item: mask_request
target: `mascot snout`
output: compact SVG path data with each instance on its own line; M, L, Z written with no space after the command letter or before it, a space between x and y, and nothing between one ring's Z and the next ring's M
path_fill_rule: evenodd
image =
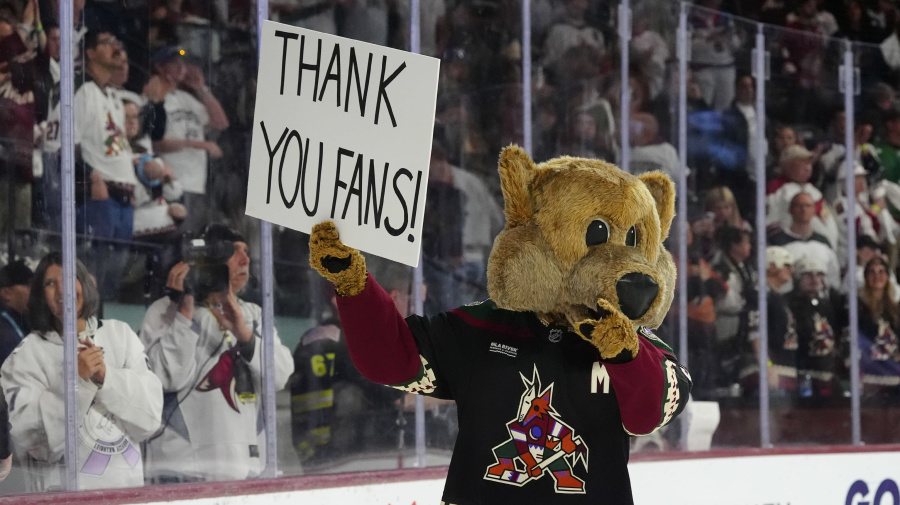
M632 272L621 277L616 284L616 291L619 301L620 309L625 316L632 320L636 320L643 316L651 306L659 291L659 287L656 281L648 275L636 272Z

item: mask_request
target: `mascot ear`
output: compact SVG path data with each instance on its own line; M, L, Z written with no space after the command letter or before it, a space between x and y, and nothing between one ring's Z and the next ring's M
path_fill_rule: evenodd
M512 228L521 225L530 219L534 212L532 201L529 194L528 187L535 174L535 164L525 151L515 145L510 145L501 152L499 163L499 172L504 200L504 210L508 228Z
M675 214L675 189L674 184L670 178L664 173L657 171L642 173L638 177L648 188L656 203L657 211L659 215L661 231L660 240L664 241L668 236L671 224Z

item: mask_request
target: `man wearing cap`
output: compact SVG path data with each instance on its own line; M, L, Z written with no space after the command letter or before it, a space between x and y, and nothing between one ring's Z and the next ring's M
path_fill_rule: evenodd
M814 230L825 236L831 246L836 248L838 232L837 224L833 213L826 202L821 191L810 182L813 170L813 162L816 155L801 145L797 144L786 147L781 154L779 162L780 175L767 184L767 226L771 232L780 225L788 226L790 222L789 207L791 200L797 193L802 192L808 193L813 199L815 206L815 211L812 224Z
M151 368L163 383L164 409L161 430L146 442L145 479L156 484L224 480L240 480L258 476L264 465L265 433L258 423L262 410L262 308L237 297L248 281L250 263L246 241L240 233L223 225L213 224L207 227L202 236L204 251L233 251L219 280L214 269L207 269L206 280L214 276L213 282L195 281L187 285L186 279L193 269L200 270L199 266L180 261L170 271L166 287L167 295L153 303L147 310L140 333ZM266 371L273 374L276 391L283 388L294 368L290 350L282 344L276 332L274 336L275 369ZM211 286L227 285L222 292Z
M25 314L30 293L30 285L33 274L32 270L26 266L24 262L20 260L11 263L0 269L0 366L18 345L25 336L29 334L30 330Z
M886 240L890 243L896 242L897 232L897 225L887 209L881 182L877 182L871 192L867 178L869 174L860 163L855 163L853 172L855 185L854 192L854 198L850 199L844 196L844 183L846 176L846 167L842 166L839 172L839 182L841 186L838 197L832 200L839 228L839 238L837 252L840 263L845 264L851 256L848 252L847 237L847 212L851 201L855 208L855 227L857 231L857 237L867 236L876 241Z
M794 288L788 296L788 305L796 320L798 341L796 358L798 377L798 394L802 397L828 397L840 395L838 378L844 376L843 361L846 351L840 340L843 330L847 327L846 298L829 286L825 277L825 268L819 259L812 257L801 257L794 264Z
M161 139L153 140L153 149L173 170L184 189L184 202L187 209L187 216L182 228L195 232L215 217L209 214L211 206L205 195L207 190L208 157L222 158L222 151L216 143L206 139L206 131L222 131L230 125L220 102L213 96L205 82L200 68L185 61L186 51L176 46L168 46L157 51L152 60L154 74L144 88L144 94L151 103L163 103L165 132Z

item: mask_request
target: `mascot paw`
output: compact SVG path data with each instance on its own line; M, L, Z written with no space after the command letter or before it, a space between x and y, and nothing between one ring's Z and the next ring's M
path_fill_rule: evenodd
M639 341L631 321L620 311L608 301L600 299L598 305L603 316L598 319L589 319L578 322L575 326L575 330L581 337L590 342L599 350L601 359L611 362L627 362L637 356Z
M314 226L310 235L310 265L321 275L334 284L336 292L341 296L354 296L360 293L365 288L366 280L366 268L365 259L359 251L345 245L340 241L338 232L333 222L325 221Z

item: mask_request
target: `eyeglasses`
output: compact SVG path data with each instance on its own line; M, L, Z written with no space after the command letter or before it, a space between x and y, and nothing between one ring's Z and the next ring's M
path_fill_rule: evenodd
M97 45L109 45L115 48L120 48L122 47L122 43L118 40L113 38L114 39L107 39L99 40L97 41Z

